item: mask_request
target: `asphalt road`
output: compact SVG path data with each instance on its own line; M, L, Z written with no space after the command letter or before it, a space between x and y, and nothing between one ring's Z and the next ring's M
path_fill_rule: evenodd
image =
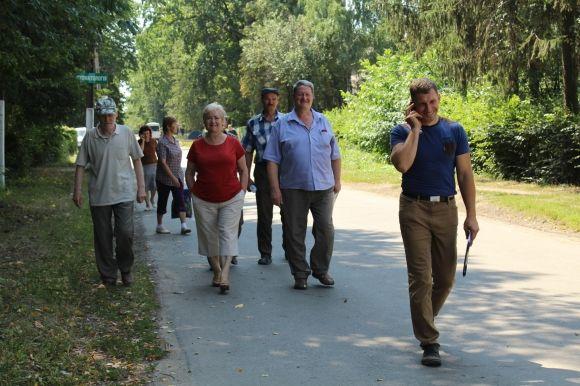
M155 235L155 212L137 211L147 243L147 254L154 269L161 305L161 334L168 343L169 356L158 364L155 384L170 385L507 385L532 384L553 385L580 384L580 238L539 231L480 217L481 232L470 253L470 264L466 278L461 276L462 256L459 261L456 286L437 321L441 334L443 367L427 368L420 365L421 351L412 334L408 301L405 262L398 224L398 199L350 189L346 187L339 195L335 209L336 239L331 271L336 281L335 288L324 288L310 277L308 291L292 290L293 280L283 257L279 217L275 214L273 265L257 266L255 195L248 193L244 208L245 222L240 242L239 265L232 268L231 292L220 296L217 289L210 286L211 276L205 258L197 254L195 223L190 219L191 236L180 236L178 220L166 221L172 235ZM460 240L458 248L463 254L466 241Z

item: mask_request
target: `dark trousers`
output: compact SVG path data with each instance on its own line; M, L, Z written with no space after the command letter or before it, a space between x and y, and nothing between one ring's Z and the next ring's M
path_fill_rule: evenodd
M399 219L405 250L407 265L411 314L414 333L415 337L420 341L422 346L429 344L436 343L439 336L434 320L443 306L453 287L457 261L457 251L456 246L458 219L456 201L452 200L448 202L437 202L421 201L401 195L400 200Z
M134 261L133 244L134 227L133 218L133 201L129 201L107 206L91 206L91 213L94 231L94 244L96 261L98 269L102 279L116 279L118 270L124 273L130 272ZM115 259L113 255L113 244L115 244Z
M258 247L261 257L271 257L272 253L272 231L273 209L274 205L272 201L270 190L270 186L267 174L266 163L260 163L254 165L254 181L257 187L256 196L257 215L258 219L257 226L257 233ZM280 212L282 224L284 224L284 215L281 208ZM284 234L283 231L283 249L285 245Z
M307 278L311 272L320 275L328 272L333 250L334 236L334 229L332 217L335 196L332 188L321 191L308 191L296 189L282 189L283 208L284 214L285 252L288 259L292 275L296 278ZM314 238L314 244L310 254L310 266L306 260L306 250L305 241L307 226L308 212L311 212L314 220L312 230Z
M157 214L164 215L167 211L167 204L170 191L171 192L174 200L178 203L179 212L186 212L185 202L183 192L183 184L180 179L180 187L170 186L166 185L156 180L158 195L157 210Z

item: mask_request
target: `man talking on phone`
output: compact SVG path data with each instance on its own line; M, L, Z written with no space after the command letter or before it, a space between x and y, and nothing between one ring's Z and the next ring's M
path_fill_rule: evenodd
M466 210L466 217L463 226L466 236L470 234L473 241L479 230L475 206L475 187L466 132L460 124L438 116L440 97L435 83L426 78L412 80L410 87L411 100L405 112L405 123L395 126L391 132L391 160L396 169L402 173L402 193L400 198L399 221L406 255L411 313L414 334L423 349L422 365L436 367L441 365L438 340L439 334L434 322L453 286L457 261L457 234L458 218L456 202L455 172Z

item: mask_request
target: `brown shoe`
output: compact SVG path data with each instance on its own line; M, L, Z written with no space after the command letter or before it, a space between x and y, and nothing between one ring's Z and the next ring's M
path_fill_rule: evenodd
M133 277L130 271L125 273L121 273L121 277L123 285L127 287L131 286L133 282Z
M305 278L295 278L295 280L294 289L301 290L306 290L307 288L307 279Z
M331 275L327 273L321 274L314 274L314 272L312 276L319 280L320 283L327 286L331 286L335 284L334 280Z

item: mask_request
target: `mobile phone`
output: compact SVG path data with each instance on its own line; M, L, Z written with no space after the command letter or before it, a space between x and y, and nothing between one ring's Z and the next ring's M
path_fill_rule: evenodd
M471 232L469 230L467 233L467 243L465 255L464 260L462 275L465 277L467 272L467 267L469 250L471 246L473 241L471 236Z

